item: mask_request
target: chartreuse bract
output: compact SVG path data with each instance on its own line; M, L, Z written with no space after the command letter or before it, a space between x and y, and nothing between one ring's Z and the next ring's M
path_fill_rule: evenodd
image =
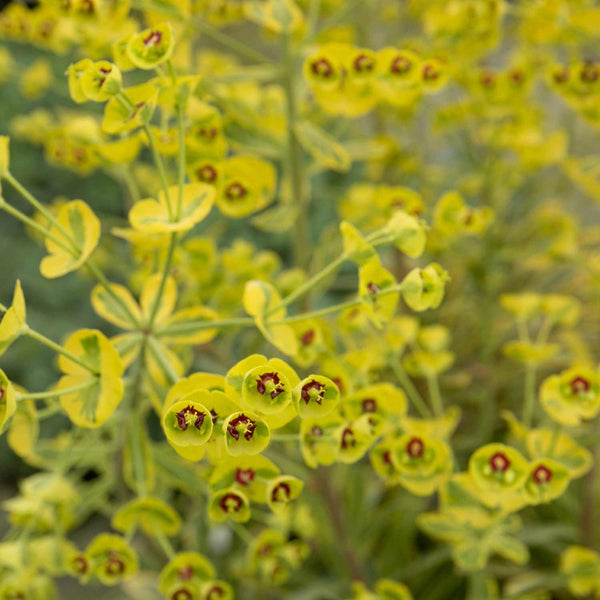
M0 304L0 430L27 472L3 456L7 474L25 473L12 495L2 492L7 527L0 530L0 600L48 600L65 597L62 576L71 575L77 598L114 585L109 597L209 600L241 598L344 598L358 600L536 600L600 595L598 481L600 382L598 347L600 154L595 150L600 122L600 59L595 54L600 11L593 0L516 3L503 0L353 1L336 0L40 1L33 8L14 1L0 11L0 84L4 122L0 124L0 208L3 214Z

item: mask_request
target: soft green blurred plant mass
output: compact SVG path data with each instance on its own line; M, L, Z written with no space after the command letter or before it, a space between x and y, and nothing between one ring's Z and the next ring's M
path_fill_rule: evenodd
M598 53L600 9L596 0L194 0L44 0L34 10L14 2L0 12L0 363L0 600L99 599L256 600L559 600L600 598L600 496L598 418L600 411L600 57Z

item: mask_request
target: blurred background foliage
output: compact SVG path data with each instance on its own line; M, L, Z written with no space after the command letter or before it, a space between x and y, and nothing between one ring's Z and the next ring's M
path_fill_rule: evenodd
M446 325L452 333L455 367L441 379L446 405L457 404L463 409L463 421L454 447L461 465L476 447L505 435L505 425L497 418L501 410L521 406L523 369L502 354L502 344L515 337L513 320L498 307L501 294L523 292L574 294L585 306L578 332L564 332L561 342L576 354L586 347L597 353L600 346L600 270L598 249L600 205L576 188L559 163L528 171L520 162L476 142L469 127L435 128L436 114L462 94L452 83L413 114L403 116L387 107L355 121L357 138L377 130L391 136L399 146L399 160L382 171L381 180L419 190L429 210L442 193L455 188L469 191L480 203L496 209L496 219L484 237L462 240L438 252L436 259L454 276L441 309L423 315L422 322ZM304 571L294 574L283 594L265 589L252 590L255 598L325 599L339 597L339 586L330 573L357 575L345 549L351 546L370 579L384 576L406 581L417 599L438 600L466 597L465 578L452 567L449 549L430 540L416 529L415 516L434 507L434 499L419 499L396 487L380 494L379 486L374 486L371 469L363 465L332 467L333 484L313 477L314 509L326 513L332 528L322 532L321 545L303 568L311 572L309 585ZM90 326L114 333L92 310L88 297L94 282L74 273L58 281L41 278L38 267L44 249L23 232L23 227L4 214L0 216L0 301L8 304L16 278L20 278L26 293L30 325L57 340L76 329ZM126 223L128 194L123 186L99 170L86 177L48 164L41 149L16 139L11 142L11 171L38 197L47 202L58 196L84 199L103 220L105 235L111 226ZM573 483L572 491L551 504L525 510L527 524L518 536L532 548L532 569L548 569L566 543L575 543L583 535L598 542L598 519L588 529L589 508L582 503L590 477ZM321 174L312 182L319 195L313 199L309 216L312 243L324 251L314 259L324 261L339 248L336 211L350 184L363 180L367 169L359 163L348 174ZM29 100L20 93L18 78L12 77L0 87L0 134L9 133L12 119L39 107L73 106L68 97L64 73L73 56L51 57L54 82L42 99ZM566 132L569 156L585 156L598 151L598 133L547 89L541 88L534 101L543 108L547 128ZM1 360L8 377L30 389L43 389L56 379L51 352L23 338ZM535 215L554 203L579 224L586 223L593 227L575 241L596 253L580 251L548 259L547 236L541 235ZM247 239L260 248L276 250L291 267L290 233L268 233L236 221L221 222L207 221L221 249L237 238ZM195 352L193 370L208 370L223 373L256 345L256 332L227 334L223 361L210 346ZM13 496L15 482L32 471L7 450L5 438L0 438L2 497ZM353 268L344 268L329 293L317 289L309 303L318 308L357 289ZM125 243L106 239L105 246L111 279L122 280L129 260ZM17 75L46 53L29 46L6 43L18 66ZM402 29L409 37L416 23L388 23L362 42L374 48L393 37L389 29ZM224 570L230 541L220 528L206 539L223 552L216 566ZM490 572L503 577L519 572L519 568L492 559ZM509 41L487 60L492 64L502 64L512 49ZM399 277L407 267L394 253L386 257ZM253 44L255 29L233 28L232 33ZM94 589L92 597L119 600L119 591ZM565 366L564 356L549 364L540 377ZM100 523L93 523L77 535L85 540ZM48 435L63 425L59 416L51 421ZM6 186L6 199L18 202L16 194ZM330 126L343 130L346 124L330 119ZM192 526L204 528L204 519L198 519ZM591 47L588 54L598 59L596 48ZM349 15L360 22L360 11ZM202 40L199 47L212 47ZM598 478L592 480L597 493Z

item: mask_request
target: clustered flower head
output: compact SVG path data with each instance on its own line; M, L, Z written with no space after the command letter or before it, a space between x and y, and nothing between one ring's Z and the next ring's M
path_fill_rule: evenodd
M464 597L468 600L543 600L600 595L596 431L600 405L598 325L600 158L592 153L600 120L600 58L594 55L600 11L592 0L515 3L502 0L458 0L351 2L343 0L197 0L193 2L42 0L33 8L14 1L0 11L0 84L9 112L16 96L24 108L0 127L0 211L21 222L40 253L20 256L24 271L0 302L0 433L29 470L2 505L9 525L0 542L0 600L50 600L64 596L60 580L68 574L83 595L116 585L115 594L183 600L283 597L401 600ZM89 328L73 310L73 328L55 341L40 314L44 303L24 264L34 256L48 285L79 277L95 315ZM23 152L41 153L65 195L37 198L23 173ZM55 382L36 392L36 355L29 362L25 338L55 354Z

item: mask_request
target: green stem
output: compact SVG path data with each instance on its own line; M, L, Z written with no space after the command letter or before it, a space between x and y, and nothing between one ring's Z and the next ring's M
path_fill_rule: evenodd
M532 424L533 416L535 405L535 389L536 369L534 365L528 364L527 363L525 375L525 399L523 407L522 418L525 427L530 428Z
M427 381L429 393L435 416L440 418L444 415L443 404L441 394L439 386L439 381L437 375L427 377Z
M152 330L160 304L166 283L169 276L175 249L178 242L178 234L176 233L171 234L167 254L163 268L162 275L158 290L152 308L148 323L148 328Z
M286 103L287 151L287 171L291 181L292 196L294 204L298 211L298 216L296 224L295 249L296 265L302 268L306 268L309 258L310 237L309 226L309 213L303 183L303 166L302 151L294 129L298 119L297 102L295 84L295 58L292 48L292 37L288 34L283 34L282 39L283 86Z
M185 333L189 331L193 331L207 329L220 329L232 327L250 327L254 325L254 320L249 317L234 318L210 321L204 321L180 323L176 323L165 328L154 332L155 337L163 337Z
M77 385L68 388L49 390L44 392L28 393L17 393L17 401L26 400L35 400L53 398L77 392L91 387L97 383L96 377Z
M155 537L161 547L161 548L168 558L171 560L176 556L176 552L173 547L171 543L167 537L162 531L155 527L154 532Z
M68 246L65 242L54 235L49 230L14 207L7 203L4 199L0 198L0 208L9 214L38 232L45 237L50 239L61 248L76 258L77 254L73 248Z
M336 259L320 271L291 293L276 306L267 311L265 315L266 317L289 305L305 293L309 291L322 280L334 272L347 258L346 254L342 254Z
M190 322L172 325L156 333L157 337L172 335L203 329L217 329L227 327L249 327L254 326L255 322L252 318L235 318L223 320ZM268 325L276 325L302 321L320 317L340 311L349 308L360 305L362 301L359 297L348 301L320 309L275 320L268 321ZM390 293L394 293L402 290L402 283L380 291L373 294L373 296L382 296Z
M73 362L89 371L94 375L100 375L99 371L98 371L64 348L50 339L25 325L23 329L22 333L32 338L58 353L61 354Z
M277 441L281 442L292 441L299 441L300 437L299 433L281 434L277 434L275 433L270 435L270 441Z
M400 360L394 358L388 362L409 398L415 408L423 418L430 418L432 415L431 411L412 382L408 375L402 366Z
M56 405L49 406L36 412L36 416L39 421L43 420L58 413L62 412L62 405L58 404L54 404Z
M25 188L18 182L10 172L4 173L4 178L10 183L12 187L20 193L23 197L26 200L63 234L68 241L72 244L75 250L80 251L75 245L71 238L69 233L53 214L40 202Z

